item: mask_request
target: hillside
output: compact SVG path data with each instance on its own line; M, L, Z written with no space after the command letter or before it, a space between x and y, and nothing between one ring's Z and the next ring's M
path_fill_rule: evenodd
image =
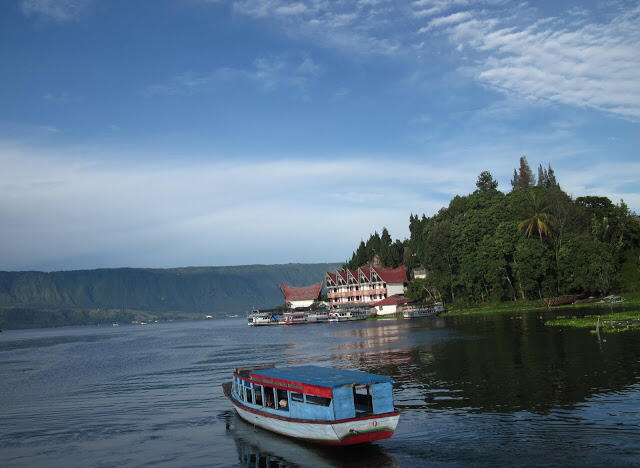
M340 265L336 263L315 264L254 265L218 267L195 267L164 269L125 268L48 272L0 272L0 327L9 328L88 323L109 319L118 311L121 318L124 311L140 311L150 313L155 317L161 317L203 314L220 315L245 312L253 307L275 306L284 302L279 287L279 283L301 286L322 280L324 272L334 270ZM95 314L99 310L113 310L111 314ZM94 311L94 318L88 311Z

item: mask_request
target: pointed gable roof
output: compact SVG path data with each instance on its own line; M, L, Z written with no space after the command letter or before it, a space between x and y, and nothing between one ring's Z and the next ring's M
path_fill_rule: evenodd
M314 300L318 299L319 296L322 289L322 282L319 282L312 285L300 287L296 287L283 284L280 285L280 288L284 296L286 301L293 301Z
M403 265L396 268L380 268L372 265L372 267L384 282L389 283L403 283L407 282L407 275L405 266Z

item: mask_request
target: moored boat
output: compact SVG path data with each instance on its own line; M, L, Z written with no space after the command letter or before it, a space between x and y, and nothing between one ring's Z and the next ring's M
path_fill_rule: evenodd
M369 310L364 308L351 307L345 309L335 308L330 311L328 315L329 322L338 322L359 320L363 320L369 317Z
M307 320L307 313L305 312L292 310L284 313L284 324L287 325L305 324Z
M267 311L253 310L251 314L248 315L248 326L259 326L278 325L278 316L271 311Z
M435 317L439 315L444 311L444 307L440 301L435 303L425 304L413 304L404 306L402 314L405 319L418 318L431 317Z
M234 368L233 380L222 385L224 392L234 406L239 416L246 421L267 430L291 437L315 443L335 445L351 445L384 439L392 436L397 426L399 414L393 406L392 379L385 376L363 372L308 365L284 368L270 366Z

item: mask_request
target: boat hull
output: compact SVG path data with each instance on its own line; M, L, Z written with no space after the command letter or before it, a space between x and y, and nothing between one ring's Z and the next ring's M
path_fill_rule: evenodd
M234 406L239 416L248 423L279 434L313 443L332 445L352 445L376 441L388 438L392 436L397 426L399 418L399 412L337 421L308 421L281 417L247 407L233 398L230 392L231 382L223 384L224 392Z

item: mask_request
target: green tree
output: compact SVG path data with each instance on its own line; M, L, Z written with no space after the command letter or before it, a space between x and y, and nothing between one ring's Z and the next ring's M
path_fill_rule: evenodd
M382 231L379 256L381 262L384 267L389 267L393 265L393 255L391 246L392 244L392 240L388 231L385 226Z
M519 231L524 231L527 237L531 237L537 231L539 237L541 243L543 236L548 236L550 233L550 226L552 221L552 217L548 212L548 208L535 193L531 193L531 200L529 217L519 223L518 228Z
M498 182L493 179L493 177L489 171L482 171L478 177L476 184L477 190L476 188L476 193L489 191L496 190L498 186Z
M521 156L520 159L520 166L518 171L514 170L514 177L511 183L514 190L519 189L527 188L531 187L535 185L535 179L532 171L529 165L525 156Z

